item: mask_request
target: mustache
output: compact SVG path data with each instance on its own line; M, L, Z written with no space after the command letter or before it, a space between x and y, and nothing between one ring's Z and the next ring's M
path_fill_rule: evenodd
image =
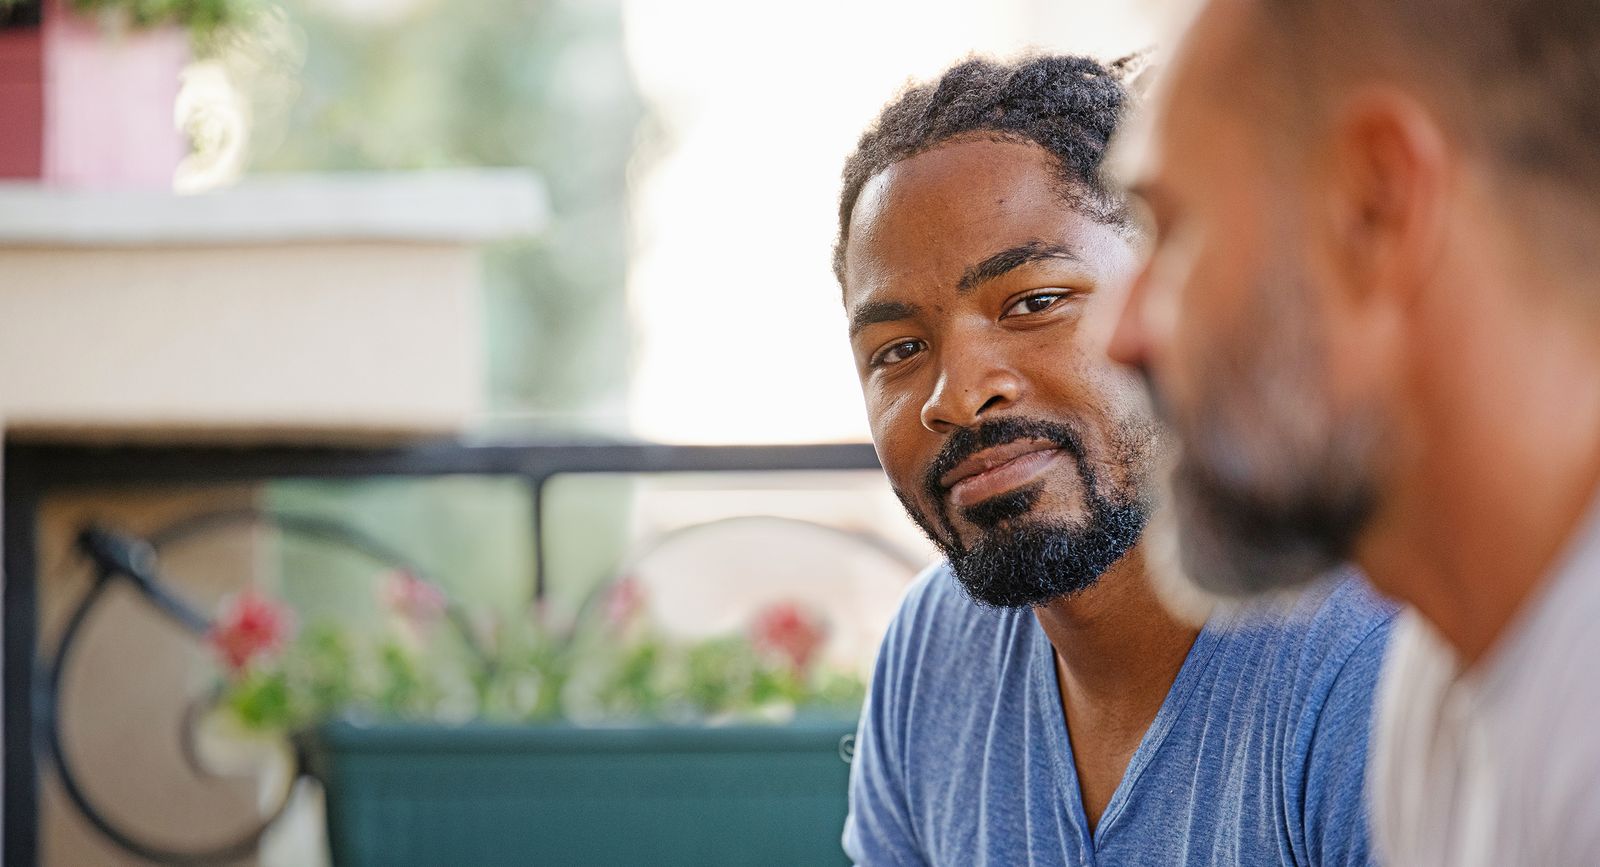
M950 434L924 474L923 482L924 492L936 503L941 502L947 491L941 480L961 463L980 451L1020 440L1037 440L1049 442L1067 451L1081 462L1084 450L1081 437L1073 428L1060 423L1031 418L1011 417L984 422L974 427L958 428Z

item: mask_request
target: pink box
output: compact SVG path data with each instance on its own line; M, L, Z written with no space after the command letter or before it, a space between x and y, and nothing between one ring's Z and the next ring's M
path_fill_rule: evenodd
M42 148L44 107L41 28L0 29L0 178L40 178L42 170Z
M0 177L39 179L52 185L97 188L170 188L175 168L188 149L173 114L181 73L189 57L188 35L181 29L111 30L69 11L59 0L47 0L41 27L0 31Z

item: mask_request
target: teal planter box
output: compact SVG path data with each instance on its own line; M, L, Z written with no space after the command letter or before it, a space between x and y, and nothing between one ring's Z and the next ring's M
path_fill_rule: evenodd
M392 725L366 727L332 722L312 732L303 745L312 770L326 785L330 845L336 867L490 867L494 865L808 865L846 864L839 842L847 807L848 753L854 722L836 721L765 727L652 727L618 728Z

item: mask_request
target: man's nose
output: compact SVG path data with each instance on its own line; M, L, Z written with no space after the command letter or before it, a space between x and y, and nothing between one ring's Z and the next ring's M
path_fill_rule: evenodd
M1107 349L1108 355L1114 361L1141 371L1148 367L1151 335L1148 306L1150 278L1150 263L1143 266L1130 287Z
M971 351L945 359L938 379L921 412L922 425L929 431L945 436L956 428L973 427L996 412L1014 404L1020 399L1023 389L1022 379L1015 369L991 352Z

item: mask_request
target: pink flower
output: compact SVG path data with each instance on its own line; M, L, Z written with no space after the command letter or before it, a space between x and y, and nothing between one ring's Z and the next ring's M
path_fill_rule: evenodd
M624 627L633 622L644 611L646 594L642 585L637 579L631 576L626 576L617 581L609 590L604 601L604 617L607 623L614 627Z
M207 640L232 674L239 674L257 659L269 657L282 649L294 632L294 618L290 610L252 588L248 588L225 601L222 610L208 633Z
M793 602L782 602L765 608L756 615L751 628L752 641L759 651L781 657L798 673L802 673L810 667L827 636L827 625L819 615Z
M429 626L442 618L448 605L446 596L438 587L403 570L396 570L388 575L380 587L380 597L387 607L406 621L418 627Z

